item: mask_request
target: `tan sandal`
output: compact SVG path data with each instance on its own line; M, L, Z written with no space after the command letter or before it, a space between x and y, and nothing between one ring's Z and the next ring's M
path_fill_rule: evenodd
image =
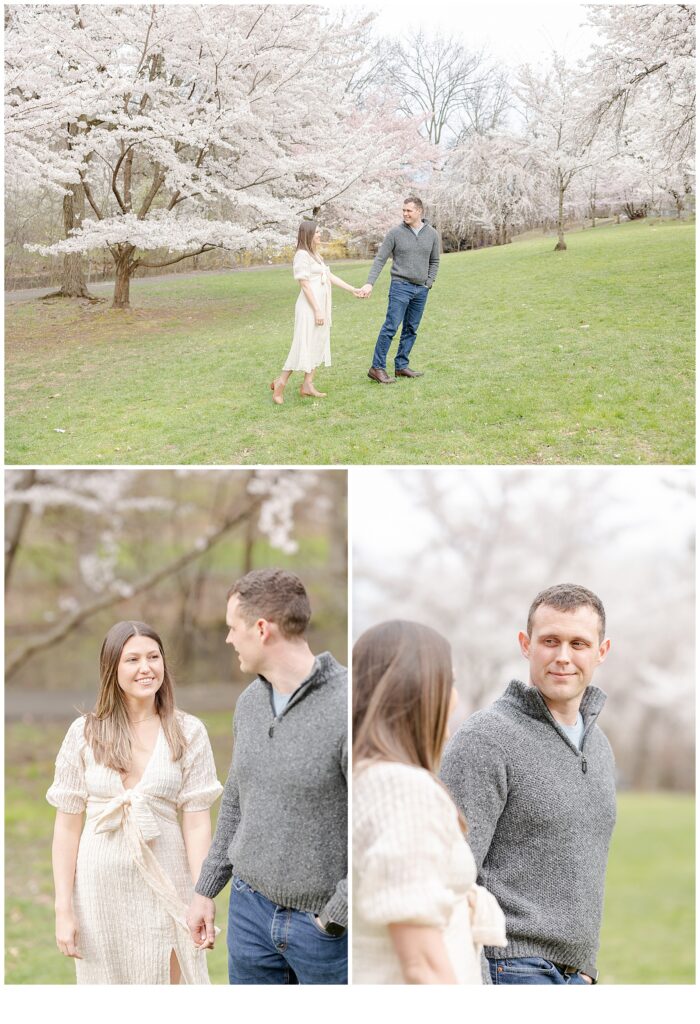
M273 402L279 405L283 404L284 400L283 396L286 383L276 379L270 383L270 388L273 393Z
M303 397L313 397L318 398L327 397L327 393L320 392L315 389L310 391L304 390L302 386L300 389L300 395Z

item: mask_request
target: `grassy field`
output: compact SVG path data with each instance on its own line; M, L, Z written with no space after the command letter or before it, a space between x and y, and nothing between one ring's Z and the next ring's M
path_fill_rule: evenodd
M297 288L288 268L133 283L131 312L115 311L107 306L31 301L6 306L6 461L15 464L152 464L693 463L694 426L693 224L638 222L569 234L567 253L554 253L552 238L523 239L509 246L444 256L411 362L427 376L386 387L369 382L366 373L385 310L390 275L386 267L370 300L360 302L341 290L334 291L333 367L319 371L318 382L327 399L300 399L297 374L291 381L284 407L273 406L268 384L281 367L289 347ZM354 286L365 282L368 263L333 265Z
M609 865L603 933L599 965L603 981L608 984L693 983L695 959L694 886L694 802L691 797L665 794L623 794L619 799L618 818ZM75 968L56 951L53 936L53 904L50 850L54 811L43 799L53 774L53 760L64 733L64 726L12 724L6 730L6 826L5 849L6 879L6 984L73 984ZM226 714L202 715L212 740L219 777L224 779L230 758L230 716ZM226 984L226 941L223 934L208 961L212 983ZM226 924L228 887L217 901L219 924Z
M695 824L694 803L690 797L670 794L625 794L619 801L617 826L614 834L607 878L605 908L599 962L601 977L606 983L691 984L695 982Z

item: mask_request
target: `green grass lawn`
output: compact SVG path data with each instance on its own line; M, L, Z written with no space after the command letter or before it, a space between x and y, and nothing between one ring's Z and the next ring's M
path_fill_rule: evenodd
M691 984L695 983L695 826L694 803L691 797L669 794L626 794L619 799L617 826L614 833L607 877L605 905L599 962L601 981L608 983Z
M691 796L668 794L622 794L619 799L618 817L609 864L599 969L606 984L693 983L695 959L694 802ZM65 731L64 726L11 724L6 731L5 859L6 871L6 984L73 984L75 967L57 952L53 936L53 897L50 856L54 811L43 799L53 775L53 761ZM231 752L230 715L223 713L202 715L212 741L219 777L225 779ZM212 983L223 984L227 982L225 939L223 933L208 960ZM228 886L217 900L217 920L225 929Z
M637 222L569 234L567 253L554 253L552 238L527 238L508 246L444 256L411 360L427 376L386 387L370 382L366 373L385 312L390 270L385 268L371 299L360 302L341 290L334 290L333 367L319 371L318 382L329 397L314 401L298 396L299 374L292 377L284 406L273 406L268 384L282 366L290 343L297 287L288 268L132 283L132 311L112 311L106 303L85 307L63 301L10 303L6 308L6 461L16 464L119 464L692 463L694 459L694 224ZM352 285L365 282L368 262L333 266Z

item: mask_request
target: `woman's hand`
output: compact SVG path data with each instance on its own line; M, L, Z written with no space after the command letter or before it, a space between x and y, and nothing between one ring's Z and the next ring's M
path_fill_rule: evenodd
M56 941L58 949L66 956L81 959L83 959L78 951L78 931L76 918L72 910L56 911Z
M315 311L315 324L318 326L323 326L325 322L324 314L320 311Z
M405 984L457 984L457 978L448 956L442 932L439 928L431 926L422 926L401 922L388 925L389 933L400 963Z

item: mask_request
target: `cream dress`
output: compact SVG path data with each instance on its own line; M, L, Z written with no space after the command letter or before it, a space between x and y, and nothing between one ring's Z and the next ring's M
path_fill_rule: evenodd
M222 792L205 726L195 717L177 711L188 747L179 762L174 762L162 727L141 780L131 789L125 789L118 772L97 763L84 737L84 717L71 724L58 755L54 782L47 794L48 803L67 813L87 813L78 851L73 899L78 925L78 948L83 959L75 959L78 984L169 984L170 958L174 949L186 984L209 984L205 951L196 949L184 919L193 889L178 812L207 810Z
M326 367L331 365L330 342L331 314L331 291L330 270L323 262L319 263L305 250L299 249L295 255L293 265L294 278L299 281L308 280L324 317L324 324L320 326L316 325L314 312L302 289L296 302L294 332L292 344L283 370L310 372L323 363Z
M477 873L473 856L460 828L456 808L447 792L427 770L397 763L379 762L359 766L353 775L353 984L405 984L400 962L388 929L390 923L409 923L440 928L458 983L482 984L480 958L482 944L506 945L504 916L493 896L475 884ZM467 898L471 891L475 906L471 909Z

